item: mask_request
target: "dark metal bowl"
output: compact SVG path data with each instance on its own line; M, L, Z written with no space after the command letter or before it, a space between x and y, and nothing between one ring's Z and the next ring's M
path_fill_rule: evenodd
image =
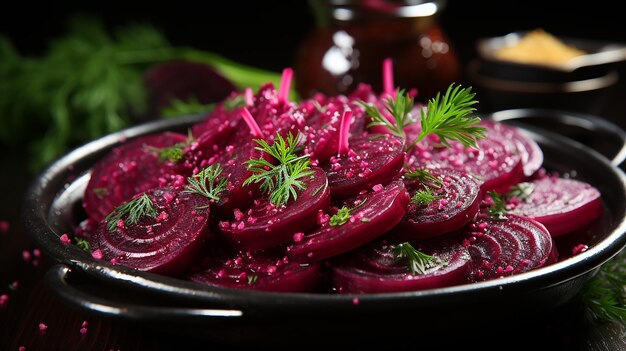
M63 245L58 238L84 217L81 204L84 189L88 180L90 167L121 141L141 135L167 130L183 131L202 117L187 117L179 119L158 121L134 127L96 140L78 148L58 160L36 178L25 195L23 216L28 229L37 244L60 263L48 272L47 279L53 289L71 305L90 312L183 334L190 334L215 340L252 342L267 341L297 342L306 337L307 343L321 343L329 339L350 343L357 337L359 341L384 340L402 335L422 337L444 333L454 325L499 324L503 321L527 317L536 318L570 301L596 273L601 265L618 253L626 244L626 177L622 171L599 153L580 143L546 132L531 131L531 127L523 130L539 143L545 153L545 166L550 169L571 174L596 186L602 193L607 215L597 236L597 242L586 251L557 263L525 273L490 281L415 292L351 295L311 293L273 293L210 287L179 279L143 272L97 260L73 245ZM620 128L600 123L621 141L617 163L622 162L626 138ZM543 111L550 118L567 123L593 116L566 116L562 113Z

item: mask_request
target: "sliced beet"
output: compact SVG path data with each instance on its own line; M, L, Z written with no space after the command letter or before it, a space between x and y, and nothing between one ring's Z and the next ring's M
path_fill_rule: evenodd
M332 196L347 197L356 194L377 184L386 184L398 175L404 161L404 139L388 134L380 134L372 135L364 134L350 138L350 152L340 157L334 157L322 166L326 172Z
M110 223L105 220L100 223L95 233L89 239L92 251L99 249L102 253L103 259L139 270L175 276L184 270L195 257L209 233L209 199L200 195L182 192L182 188L168 187L149 189L145 194L153 201L156 216L143 216L134 225L123 219L116 223L110 228Z
M160 161L157 154L150 148L163 148L186 142L187 136L178 133L167 132L163 133L144 136L128 141L117 147L95 164L91 171L91 175L84 194L84 207L89 216L98 221L102 220L118 205L129 200L135 195L151 188L173 182L183 183L185 179L180 173L184 173L181 166L168 161Z
M568 179L560 177L551 176L535 180L529 183L533 191L523 200L512 198L507 201L507 205L514 213L535 219L546 227L552 236L556 237L571 232L595 220L601 216L603 211L602 201L600 192L590 184L574 179Z
M411 167L424 168L453 168L480 177L483 183L481 187L484 192L491 191L502 193L507 191L509 187L521 181L525 178L523 165L517 143L512 139L502 138L502 134L498 123L494 124L487 124L486 138L477 140L478 149L464 147L460 142L452 142L450 148L442 147L433 137L419 143L411 150L407 162Z
M312 262L329 258L354 249L386 233L402 219L409 199L408 194L402 181L398 180L390 183L383 188L360 195L345 202L345 208L351 208L350 217L345 223L338 225L333 225L329 222L324 223L322 227L311 233L298 238L294 244L287 247L288 256L298 262Z
M296 200L292 200L286 205L278 207L273 204L266 198L256 200L255 204L244 213L239 210L233 221L220 221L219 226L220 234L232 247L242 250L259 250L287 243L292 240L295 233L308 231L317 225L317 216L319 211L324 211L329 207L330 195L327 179L322 169L312 166L314 173L305 181L307 188L299 194Z
M278 251L268 251L242 252L232 255L226 255L222 250L222 254L212 255L202 259L201 269L188 275L188 279L202 284L230 288L283 292L311 292L319 285L321 278L321 263L304 264L293 262Z
M225 150L215 157L215 160L211 160L210 163L219 163L223 169L222 175L225 176L228 181L227 191L222 195L220 200L215 206L216 211L222 218L231 218L234 209L244 209L252 205L253 201L259 194L259 188L258 184L254 184L244 185L245 180L251 175L244 162L252 158L258 158L261 152L255 149L255 144L251 141L246 143L242 143L237 147L230 145L226 146Z
M530 177L542 167L544 157L543 152L537 143L522 130L499 122L491 121L482 121L480 124L488 128L488 137L495 138L501 140L512 140L516 145L519 152L525 176Z
M212 67L206 64L187 61L176 60L156 65L150 68L146 73L144 78L147 86L151 94L152 105L150 112L156 116L163 108L168 107L173 99L177 99L185 101L191 98L195 98L201 103L207 104L219 102L228 97L231 92L235 91L235 86L226 78L219 73Z
M436 240L427 240L414 242L413 246L418 250L437 259L437 264L421 273L413 274L409 268L404 258L397 258L393 251L395 245L384 240L379 241L343 256L332 264L332 280L334 289L340 293L380 293L423 290L463 284L468 282L468 275L470 268L470 255L459 239L452 237L443 237Z
M413 202L409 203L406 214L403 219L394 229L394 234L401 240L409 241L442 235L459 229L473 219L479 209L482 196L480 187L481 183L472 176L465 173L450 169L433 170L432 174L444 183L438 188L433 186L429 187L439 198L425 205ZM406 181L409 193L412 197L416 192L425 190L425 185L418 181Z
M555 250L554 242L547 229L540 223L532 219L512 214L507 214L505 219L495 219L482 215L467 227L465 243L472 257L472 265L471 280L476 281L488 280L529 271L555 262L558 254Z

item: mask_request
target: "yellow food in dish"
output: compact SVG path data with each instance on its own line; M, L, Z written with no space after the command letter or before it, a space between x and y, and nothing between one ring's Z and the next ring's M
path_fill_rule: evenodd
M524 35L518 42L511 46L503 47L495 52L495 56L500 59L524 63L547 64L562 64L575 57L585 54L586 52L564 43L551 34L541 29L536 29Z

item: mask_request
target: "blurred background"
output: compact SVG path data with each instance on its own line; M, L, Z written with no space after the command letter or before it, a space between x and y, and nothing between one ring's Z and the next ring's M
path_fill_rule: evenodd
M367 81L378 91L381 87L380 61L387 54L394 56L397 85L405 89L418 88L418 99L425 101L453 81L473 84L467 74L470 63L477 57L476 44L479 39L540 28L554 35L626 44L626 34L617 2L605 0L578 4L562 1L486 2L438 1L434 15L391 22L378 26L377 21L356 11L352 19L343 18L340 22L356 28L349 36L337 36L337 18L345 15L328 10L330 4L345 4L346 0L286 1L223 2L202 6L193 1L162 2L88 2L66 1L42 8L26 2L14 4L11 10L0 11L0 49L0 120L5 128L0 131L0 144L10 146L28 144L34 154L30 168L36 171L72 146L114 130L161 115L173 116L202 110L206 104L223 99L229 90L276 80L284 67L295 67L296 91L302 98L317 90L328 94L347 93L360 81ZM598 107L589 111L622 124L626 112L625 79L620 79ZM177 67L150 73L155 64L183 58L213 65L227 80L218 80L211 72L195 71L196 67ZM133 46L145 49L148 54L123 57L133 65L114 64L120 60L108 58L108 50L129 51ZM353 70L349 77L329 74L322 61L337 53L341 56L332 71ZM485 94L478 108L482 113L501 108L492 100L500 98ZM392 13L380 0L365 0L370 9ZM622 77L626 77L623 61L611 66ZM401 38L402 44L379 45L390 38ZM69 25L80 15L84 19L71 30ZM374 24L367 30L358 29L364 23ZM394 3L420 3L425 1L390 1ZM137 24L140 30L127 30ZM115 91L114 97L102 98ZM564 104L558 108L575 107Z

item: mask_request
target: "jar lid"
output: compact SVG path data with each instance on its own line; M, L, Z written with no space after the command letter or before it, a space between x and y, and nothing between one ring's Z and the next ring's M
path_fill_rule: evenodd
M441 10L445 4L445 0L433 0L429 1L419 0L333 0L315 1L312 2L323 6L330 10L332 16L335 20L348 21L367 16L378 16L407 18L432 16Z

